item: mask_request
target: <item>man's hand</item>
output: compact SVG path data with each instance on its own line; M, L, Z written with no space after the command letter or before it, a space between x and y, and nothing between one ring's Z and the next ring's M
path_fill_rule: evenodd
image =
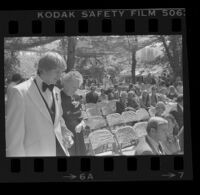
M75 128L75 130L78 134L79 133L85 128L86 125L83 120L82 122L78 124Z
M74 136L72 132L68 129L66 127L62 126L61 129L62 135L63 137L68 136L74 137L72 136Z
M63 138L63 144L66 148L70 148L74 143L74 142L71 136L66 136L68 137Z
M65 127L61 127L62 135L63 139L63 143L66 148L70 148L73 144L74 142L72 138L74 136L72 132L68 129Z

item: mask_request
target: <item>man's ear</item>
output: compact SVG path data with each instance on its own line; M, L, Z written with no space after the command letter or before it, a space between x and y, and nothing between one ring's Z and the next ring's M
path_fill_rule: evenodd
M156 133L156 129L155 128L151 128L150 130L150 134L155 135Z

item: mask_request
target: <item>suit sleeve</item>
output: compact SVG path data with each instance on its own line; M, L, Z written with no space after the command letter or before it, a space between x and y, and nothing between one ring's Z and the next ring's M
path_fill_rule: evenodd
M10 91L7 107L6 124L6 155L7 157L14 156L25 156L24 143L25 129L24 118L25 106L23 98L19 91L15 88L11 88Z

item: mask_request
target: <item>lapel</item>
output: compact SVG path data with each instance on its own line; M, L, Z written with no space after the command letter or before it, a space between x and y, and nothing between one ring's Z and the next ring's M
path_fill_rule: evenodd
M60 114L59 102L60 98L59 97L59 93L55 88L54 86L53 93L55 104L55 115L54 126L56 126L59 121L59 112Z
M47 109L45 104L38 90L38 89L33 80L35 78L31 78L30 80L31 84L29 89L28 92L29 95L31 99L35 104L42 114L48 119L51 124L52 124L52 120L48 110Z
M149 140L148 136L145 136L146 141L149 146L151 149L153 153L153 154L158 155L159 154L159 150L158 152L157 148L155 148L153 144L152 145L150 138Z

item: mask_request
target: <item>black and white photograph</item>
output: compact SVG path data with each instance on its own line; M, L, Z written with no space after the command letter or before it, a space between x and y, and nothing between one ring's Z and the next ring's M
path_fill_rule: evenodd
M151 155L183 155L184 151L183 88L182 35L128 35L116 36L62 36L54 37L50 36L30 37L4 37L4 44L5 124L6 157L39 157L76 156L128 156Z

